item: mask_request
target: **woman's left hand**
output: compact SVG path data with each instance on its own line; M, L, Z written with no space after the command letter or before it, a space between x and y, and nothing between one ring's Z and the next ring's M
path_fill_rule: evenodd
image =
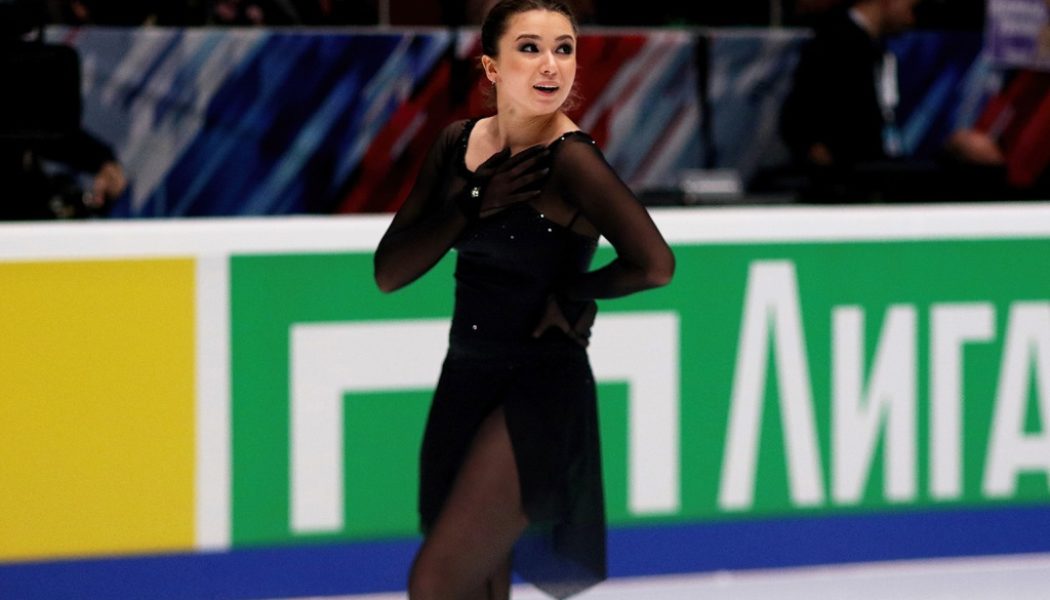
M587 306L575 324L570 324L564 314L558 302L555 293L548 296L544 312L533 334L533 338L538 338L551 328L555 328L561 331L572 340L584 347L588 346L592 328L597 312L597 304L593 301L589 301Z

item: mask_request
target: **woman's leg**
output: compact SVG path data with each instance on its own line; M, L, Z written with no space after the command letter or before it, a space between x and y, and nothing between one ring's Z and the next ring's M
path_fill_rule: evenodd
M463 597L462 600L509 600L510 596L511 570L511 557L507 556L506 558L493 574L487 580L482 587Z
M503 568L515 542L529 523L521 505L519 480L514 456L502 408L497 408L483 422L464 461L448 498L416 557L409 578L409 596L411 600L460 600L484 590L490 594L506 592L510 582L488 581L498 576L509 579L509 571Z
M489 580L488 595L487 600L509 600L510 596L511 572L511 557L508 555Z

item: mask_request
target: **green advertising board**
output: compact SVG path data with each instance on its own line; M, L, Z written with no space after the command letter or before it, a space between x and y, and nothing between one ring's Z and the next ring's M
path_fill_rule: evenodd
M1050 256L1049 239L947 239L770 243L673 243L678 269L670 287L602 303L594 343L624 355L648 335L671 339L662 353L633 354L639 371L659 372L669 360L677 405L665 413L673 422L649 426L671 438L673 453L631 446L668 445L667 439L630 433L648 399L631 400L631 378L598 377L608 508L611 524L683 523L768 516L1016 503L1046 503L1050 498L1050 281L1045 266ZM371 254L362 253L233 256L230 269L233 424L232 535L235 544L413 535L415 531L416 454L429 399L427 372L436 375L452 295L451 256L416 284L391 296L378 293L371 281ZM327 487L340 504L327 521L295 527L295 494L292 374L296 361L323 361L324 348L342 349L332 365L383 359L405 383L343 392L337 416L342 469ZM378 331L354 343L323 345L312 355L292 356L293 332L305 326L337 333L345 327ZM605 319L633 319L638 337L616 339L617 331L601 329ZM647 329L646 316L669 316L673 332ZM649 481L649 500L632 500L635 478ZM416 323L418 336L395 332ZM614 256L604 247L595 264ZM417 364L421 353L433 364Z
M0 226L0 275L5 276L3 325L10 367L1 381L7 523L0 541L0 597L88 597L138 597L141 589L164 589L184 597L259 597L362 594L400 590L417 545L417 455L431 394L444 356L452 307L454 255L408 288L384 296L372 282L372 252L390 216ZM843 563L1050 552L1050 203L992 205L652 210L654 220L674 249L678 269L670 286L601 303L588 352L598 386L611 578ZM594 265L612 260L614 249L601 245Z

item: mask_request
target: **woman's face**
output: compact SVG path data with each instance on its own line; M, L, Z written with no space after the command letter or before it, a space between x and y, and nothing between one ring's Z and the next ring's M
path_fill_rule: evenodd
M513 16L498 44L499 57L484 57L486 76L496 84L498 103L501 108L525 114L549 114L560 108L570 93L576 74L576 37L569 19L559 12L543 10L531 10Z

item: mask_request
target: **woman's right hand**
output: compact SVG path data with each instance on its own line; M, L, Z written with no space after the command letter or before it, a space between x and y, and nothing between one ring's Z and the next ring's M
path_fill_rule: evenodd
M549 172L548 164L549 152L545 146L536 145L511 157L509 147L493 155L478 167L468 183L462 208L470 219L516 203L530 200L539 195L542 182L547 176Z

